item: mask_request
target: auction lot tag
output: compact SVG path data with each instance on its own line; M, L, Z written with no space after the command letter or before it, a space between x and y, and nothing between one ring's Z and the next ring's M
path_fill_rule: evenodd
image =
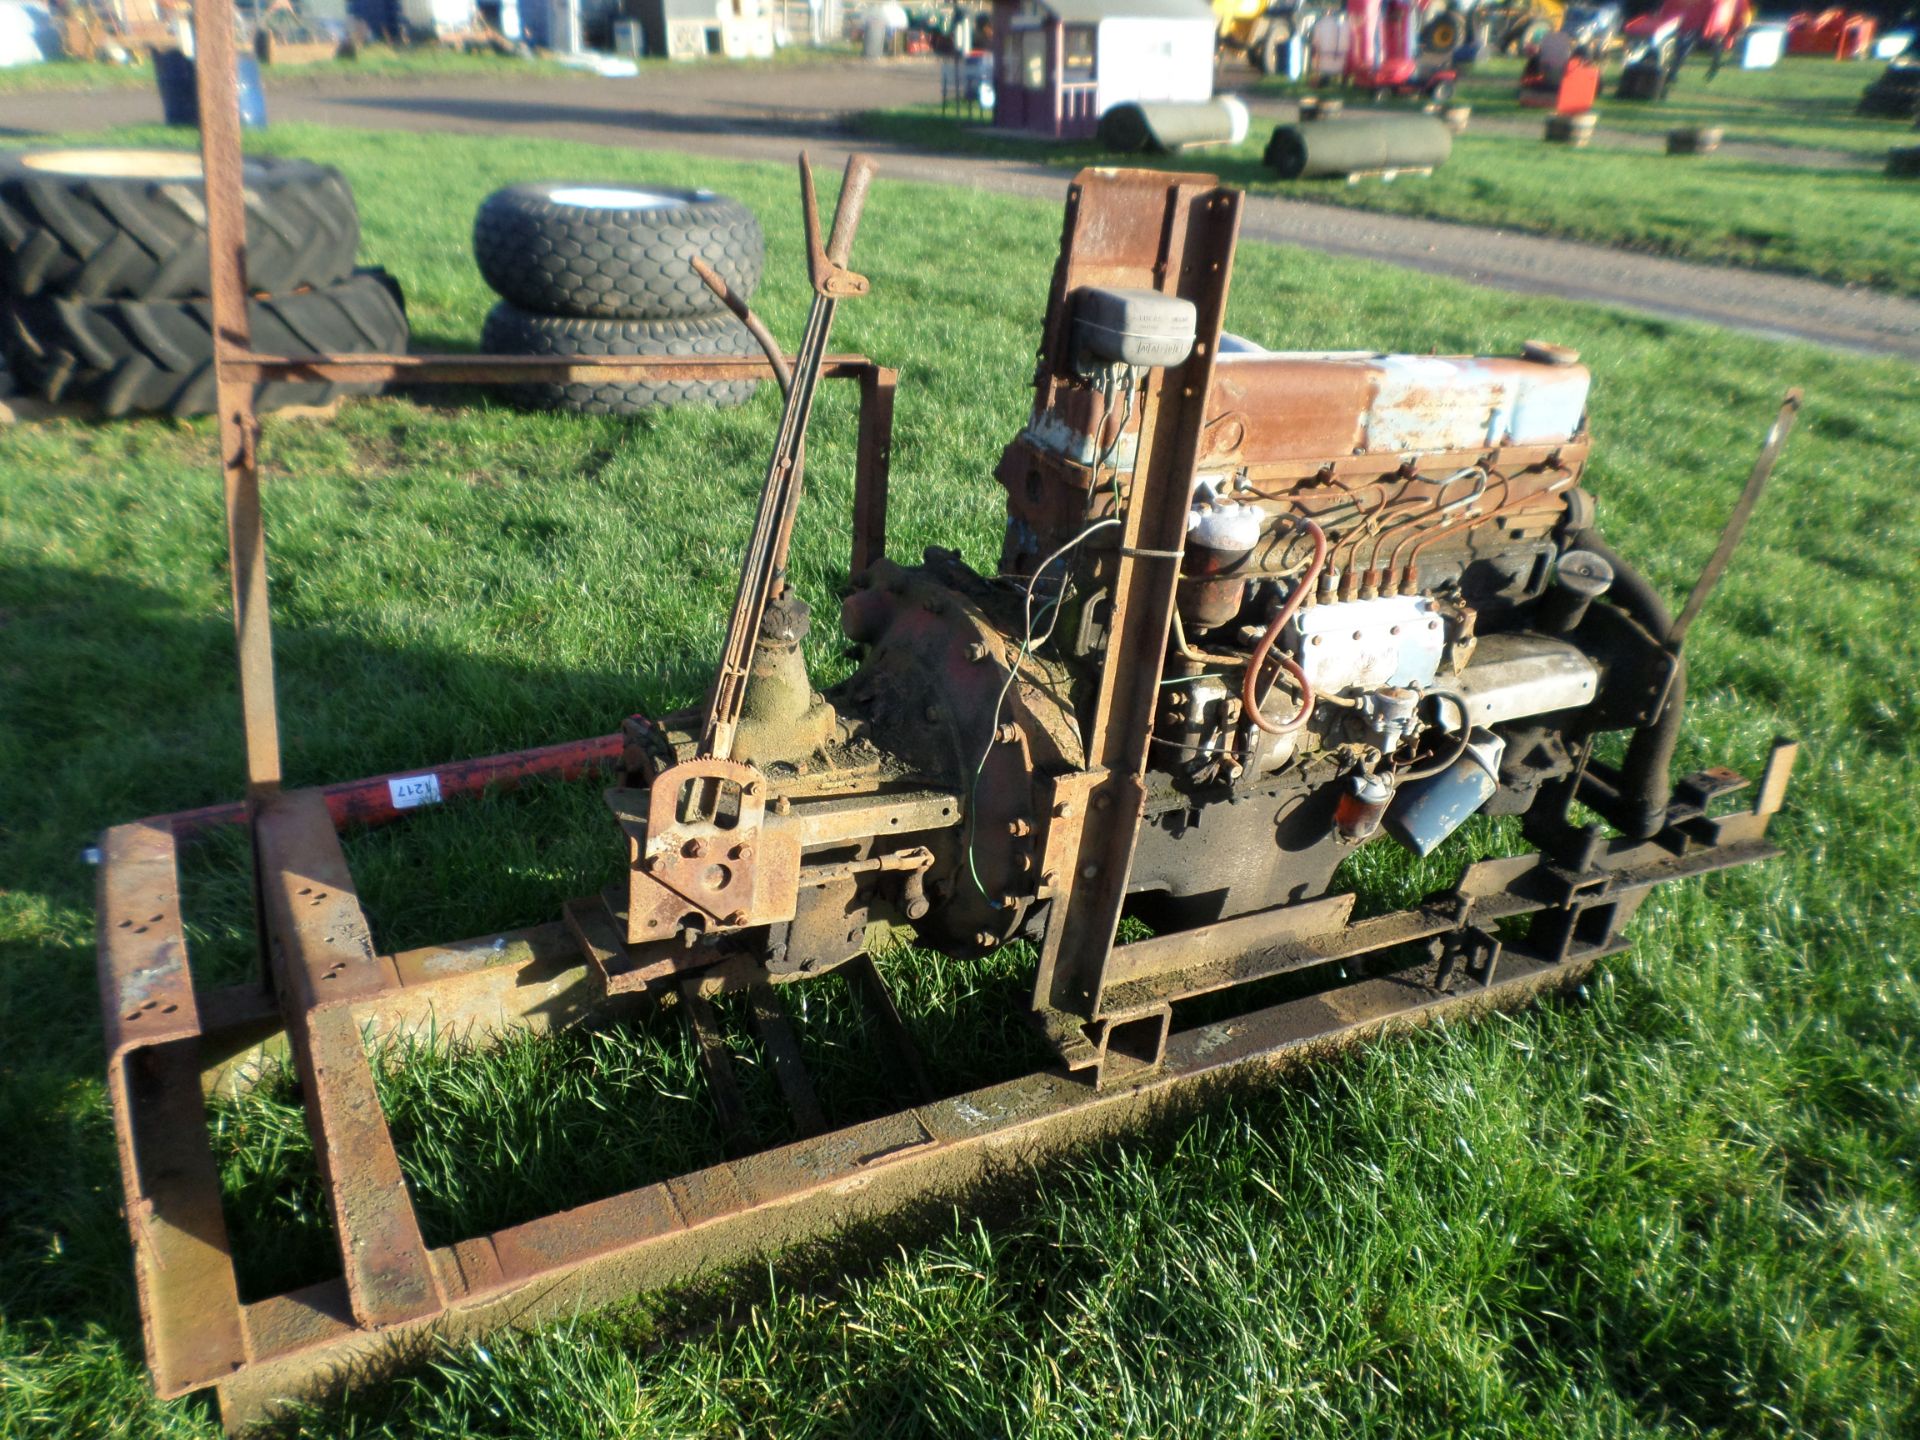
M392 805L396 810L441 803L443 799L436 774L429 774L391 779L387 782Z

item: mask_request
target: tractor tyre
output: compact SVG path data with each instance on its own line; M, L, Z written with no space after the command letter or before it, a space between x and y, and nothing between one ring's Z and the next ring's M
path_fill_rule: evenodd
M1289 37L1285 22L1275 21L1269 23L1267 30L1257 47L1250 51L1255 67L1262 76L1274 76L1283 73L1285 51Z
M729 312L672 320L631 320L537 314L502 300L490 310L483 327L482 348L486 353L555 356L761 356L763 352L742 323ZM585 414L628 415L656 409L693 405L728 407L745 403L758 388L758 380L626 382L608 380L507 386L506 397L528 409L561 409Z
M1420 36L1420 45L1423 50L1453 52L1459 47L1462 39L1462 27L1457 15L1450 11L1438 16L1428 23Z
M735 200L707 191L540 183L510 186L489 196L476 215L473 247L483 277L502 298L523 309L551 315L658 321L712 315L719 303L690 267L694 256L704 259L742 299L752 296L764 267L764 236L752 212Z
M155 412L180 417L211 413L215 402L211 301L86 301L42 296L11 300L4 315L8 358L21 388L49 401L71 401L94 406L106 417ZM410 332L397 284L383 270L362 270L335 285L250 301L251 344L269 356L323 352L402 353ZM317 381L275 381L261 385L257 404L262 411L293 405L326 405L342 395L377 391L379 384Z
M186 151L64 148L19 150L0 156L0 290L18 298L50 294L73 300L165 300L205 296L210 286L204 190L200 157ZM299 159L252 157L243 163L249 289L275 294L338 283L352 272L360 233L355 201L345 178L335 168Z

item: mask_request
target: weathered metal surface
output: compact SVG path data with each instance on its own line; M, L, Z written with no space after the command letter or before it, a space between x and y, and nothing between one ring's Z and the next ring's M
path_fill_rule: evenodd
M1612 952L1649 886L1772 855L1764 830L1784 795L1794 747L1778 746L1748 812L1712 813L1743 780L1721 769L1682 779L1645 842L1543 824L1543 853L1481 862L1411 910L1353 921L1351 896L1322 896L1334 866L1324 809L1343 761L1307 751L1308 778L1182 771L1184 793L1150 765L1164 683L1168 725L1194 735L1202 666L1259 666L1216 648L1258 575L1276 633L1308 588L1350 644L1377 613L1390 639L1409 607L1351 608L1417 592L1423 568L1457 673L1476 644L1472 613L1450 587L1478 566L1480 591L1537 598L1584 462L1584 371L1538 362L1242 354L1215 369L1239 200L1206 177L1084 171L1071 192L1028 435L1007 450L1008 568L1017 579L1093 520L1109 522L1075 559L1075 631L1054 656L1035 655L1035 587L1014 595L940 551L911 573L883 559L893 371L823 351L833 299L866 289L844 266L866 174L851 166L831 239L822 243L807 181L810 273L817 298L756 526L703 749L697 716L630 719L621 736L291 795L278 790L251 388L261 378L524 380L528 375L720 379L773 374L777 359L257 356L246 350L237 132L231 123L230 0L197 0L208 45L201 70L213 231L222 428L262 929L273 982L194 996L178 917L171 822L120 827L103 845L101 974L114 1105L149 1355L164 1393L212 1384L229 1425L415 1356L429 1339L535 1322L875 1218L1092 1139L1208 1086L1446 1009L1516 1001ZM520 1029L603 1022L657 1003L689 1025L731 1154L729 1162L443 1248L425 1246L380 1106L364 1038L422 1027L479 1044ZM530 774L577 775L619 749L627 782L608 797L633 846L631 891L570 904L564 923L383 957L361 912L335 828ZM1046 925L1033 1005L1070 1074L1052 1069L832 1131L772 986L842 966L912 1089L928 1091L913 1043L866 948L869 924L902 914L949 948L978 950L1038 928ZM862 384L848 635L871 648L805 760L714 766L728 675L749 676L764 603L782 581L812 382L834 374ZM341 1250L340 1278L244 1307L237 1303L201 1093L247 1085L277 1052L294 1059ZM1159 289L1197 302L1197 341L1183 365L1118 379L1075 373L1067 296L1083 286ZM755 1153L713 999L741 995L803 1140ZM1175 1028L1177 1002L1308 968L1330 989L1203 1027ZM1152 940L1114 944L1139 835L1157 836L1140 888L1202 904ZM1627 783L1589 758L1583 733L1541 764L1561 802ZM1205 626L1197 649L1175 626L1191 507L1201 507ZM1287 856L1285 884L1241 873L1219 842L1270 866ZM1287 546L1307 518L1329 539L1310 564ZM182 832L237 817L218 809L178 816ZM785 690L816 706L798 658ZM651 914L680 933L637 940ZM1007 618L1024 597L1024 640Z
M318 787L336 827L381 825L403 818L420 807L490 790L507 790L531 779L575 780L620 761L624 737L618 733L502 754L394 772ZM244 801L148 817L143 823L165 827L181 840L211 829L248 822L248 808Z
M216 409L225 488L225 508L249 799L278 786L281 774L268 595L266 549L256 457L258 434L253 381L228 374L221 361L250 348L242 163L238 109L234 86L235 44L231 0L195 0L195 33L201 37L197 77L212 308L212 342L216 373Z
M1099 1092L1056 1072L1043 1072L752 1156L437 1251L435 1268L448 1284L451 1304L442 1316L373 1333L345 1322L336 1284L249 1306L244 1317L258 1360L219 1387L223 1416L231 1428L268 1413L290 1399L322 1395L348 1374L366 1376L406 1361L429 1332L454 1340L506 1325L529 1326L654 1287L713 1273L723 1267L890 1215L908 1204L958 1197L988 1177L1004 1178L1062 1152L1095 1143L1224 1079L1249 1077L1400 1025L1448 1013L1521 1003L1544 988L1577 982L1588 968L1582 961L1550 966L1519 959L1504 965L1494 986L1442 990L1415 974L1375 980L1170 1037L1162 1067Z
M174 838L161 827L140 823L113 828L103 838L98 900L102 1005L108 1052L108 1079L146 1355L159 1394L173 1396L225 1379L249 1360L231 1255L198 1079L200 1018L190 980L180 914Z
M1055 289L1063 295L1090 284L1159 289L1192 301L1199 312L1193 354L1178 368L1152 372L1142 409L1138 463L1127 484L1119 563L1113 584L1108 646L1088 736L1086 769L1105 773L1091 788L1088 805L1105 823L1083 828L1056 882L1035 988L1036 1006L1096 1018L1101 1012L1102 973L1120 917L1145 792L1143 781L1205 413L1238 229L1239 196L1208 178L1165 175L1152 181L1165 192L1161 206L1138 203L1121 190L1075 184ZM1067 331L1056 324L1042 362L1058 371L1066 365Z
M822 250L810 167L803 152L800 164L814 293L763 485L754 524L744 547L740 579L709 698L699 751L701 758L730 759L765 609L783 591L790 538L801 490L803 445L839 297L866 294L866 280L845 270L873 169L870 159L857 153L848 159L829 242Z
M379 995L394 985L393 965L376 953L330 818L318 792L296 791L270 796L259 805L255 834L273 969L303 1087L309 1127L339 1240L354 1317L363 1325L381 1326L432 1314L442 1303L378 1096L352 1003Z
M240 349L221 358L219 376L240 385L279 380L388 384L523 384L536 380L546 383L620 383L778 379L768 360L749 356L665 357L615 356L550 356L342 353L272 356ZM821 364L822 378L856 380L873 369L873 362L857 354L826 355Z
M876 366L860 375L859 439L854 484L853 535L849 574L858 576L885 553L888 481L897 370Z

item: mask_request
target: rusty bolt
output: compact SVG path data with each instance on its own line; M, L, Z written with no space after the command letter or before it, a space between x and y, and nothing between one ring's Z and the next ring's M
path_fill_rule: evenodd
M1188 702L1186 693L1179 689L1174 689L1167 697L1167 705L1169 709L1177 711L1185 709Z
M745 910L735 910L725 915L723 923L730 926L739 926L745 924L747 917Z
M1054 807L1054 814L1057 818L1070 819L1075 815L1075 808L1071 802L1061 802Z
M1002 743L1016 743L1020 738L1020 728L1015 722L1005 722L999 726L996 732L996 739Z
M999 944L998 937L991 932L983 931L976 933L974 939L976 944L984 948L994 948Z
M751 859L753 855L753 848L751 844L744 842L733 847L731 851L731 858L743 861Z
M1032 870L1034 862L1030 854L1022 853L1015 857L1015 868L1023 873Z
M1081 875L1083 879L1090 880L1096 879L1099 873L1099 868L1097 864L1088 864L1082 868Z
M640 868L645 873L651 873L657 870L659 862L657 857L649 855L642 859Z
M702 858L707 854L707 847L705 842L699 839L691 839L683 845L682 853L689 858Z
M983 641L976 641L968 645L966 653L969 661L976 663L985 662L991 654L990 647Z
M748 781L742 785L742 796L751 797L757 796L760 792L760 787L757 781Z
M777 796L770 803L770 808L775 815L786 815L792 810L792 801L787 796Z
M1104 792L1095 796L1092 803L1095 810L1104 811L1112 806L1112 797Z
M1025 817L1016 817L1008 822L1008 831L1010 835L1017 837L1023 837L1031 834L1033 829L1031 822Z

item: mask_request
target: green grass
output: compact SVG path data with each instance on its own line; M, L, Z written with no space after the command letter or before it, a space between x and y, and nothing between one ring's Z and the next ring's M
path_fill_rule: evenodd
M453 76L495 77L505 80L528 75L555 77L578 73L545 58L523 59L481 52L469 53L438 46L398 47L369 44L353 59L336 59L305 64L261 67L267 85L366 81ZM155 83L151 64L120 65L58 58L38 65L0 68L0 94L152 87Z
M1684 68L1664 102L1648 103L1619 100L1613 93L1619 62L1610 62L1598 104L1601 137L1611 131L1662 138L1669 129L1687 124L1724 126L1728 141L1857 153L1878 163L1889 147L1914 143L1912 123L1856 113L1861 93L1883 70L1884 62L1849 63L1790 56L1770 70L1742 71L1727 67L1709 81L1705 59L1697 56ZM1464 75L1458 97L1482 115L1520 115L1538 123L1542 112L1522 109L1517 98L1520 60L1493 60Z
M542 54L530 58L510 57L482 51L467 52L436 45L399 47L377 44L363 47L356 57L303 64L262 67L263 78L269 87L293 85L468 77L486 77L508 82L529 77L550 78L580 77L583 73ZM151 87L155 84L150 64L120 65L57 58L37 65L0 68L0 94L83 91ZM856 51L847 45L795 46L781 48L770 61L713 61L709 63L766 67L851 57ZM662 59L641 60L642 72L686 64Z
M1752 764L1781 730L1808 743L1774 863L1657 894L1621 955L1573 1002L1380 1045L1052 1170L1036 1196L941 1218L904 1244L869 1235L778 1278L743 1276L731 1305L658 1301L440 1351L414 1371L288 1422L311 1436L1023 1435L1895 1436L1920 1432L1920 1008L1910 910L1920 882L1920 826L1909 800L1920 735L1915 370L1250 245L1242 248L1230 324L1271 345L1510 351L1535 334L1578 346L1594 369L1592 486L1612 540L1673 595L1699 567L1783 388L1803 383L1809 405L1739 562L1697 629L1685 763ZM78 851L102 823L233 796L241 776L212 427L152 422L21 427L0 433L0 1269L0 1436L214 1435L204 1407L153 1402L144 1387L95 1013L91 879ZM604 731L624 712L692 702L706 683L776 408L766 392L744 409L615 422L401 398L352 404L333 425L269 421L263 442L287 773L303 784ZM990 564L1002 513L991 465L1019 423L1059 225L1056 205L880 183L855 255L874 293L844 306L836 343L901 365L891 553L948 544ZM439 1239L649 1178L712 1152L711 1119L678 1036L648 1023L473 1055L442 1047L382 1081L417 1205ZM758 301L781 336L796 336L806 298L791 171L585 147L279 127L252 143L339 162L358 190L368 258L401 276L423 345L471 345L487 300L467 252L470 213L492 186L558 172L718 186L752 203L767 225L771 271ZM402 946L546 918L619 867L618 843L590 787L552 787L439 810L350 844L380 944ZM304 1134L281 1086L214 1114L230 1218L252 1246L250 1292L318 1273L328 1242ZM885 962L944 1084L960 1087L1031 1061L1013 1010L1030 957L1015 949L968 965L905 950ZM828 385L810 444L809 499L795 542L797 584L823 612L845 563L853 404ZM189 866L196 955L229 977L244 965L244 846L228 836ZM853 1016L830 981L806 990L802 1027L839 1119L885 1104L859 1062ZM734 1015L728 1030L766 1113L765 1071ZM1407 867L1386 862L1368 884L1404 884Z
M1778 163L1729 151L1709 157L1677 157L1606 142L1605 126L1659 135L1678 124L1726 123L1730 133L1794 144L1828 144L1880 151L1916 139L1909 126L1847 116L1827 71L1841 71L1856 100L1868 67L1800 62L1779 72L1723 73L1707 87L1702 64L1689 67L1675 98L1663 105L1602 104L1602 136L1584 151L1542 142L1540 112L1521 112L1513 96L1517 62L1493 62L1496 78L1468 78L1461 95L1479 114L1530 116L1526 132L1480 124L1456 140L1451 159L1428 177L1404 176L1393 182L1280 181L1260 160L1273 125L1257 116L1247 142L1151 159L1156 166L1209 172L1257 193L1555 236L1710 263L1729 264L1920 295L1920 188L1867 167ZM1110 160L1092 140L1061 145L1004 136L923 106L864 113L856 122L866 134L925 149L1046 161L1067 169ZM1292 94L1292 87L1269 86L1260 93Z

